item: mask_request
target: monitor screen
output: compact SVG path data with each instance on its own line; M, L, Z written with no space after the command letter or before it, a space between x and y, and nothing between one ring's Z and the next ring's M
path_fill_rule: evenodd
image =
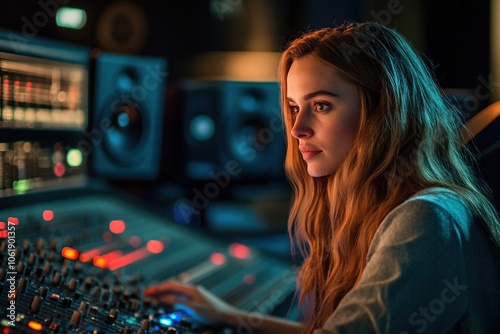
M41 39L33 38L20 43L13 33L0 32L0 196L8 196L84 183L86 178L87 170L86 164L88 159L86 133L88 124L89 72L90 54L87 48Z

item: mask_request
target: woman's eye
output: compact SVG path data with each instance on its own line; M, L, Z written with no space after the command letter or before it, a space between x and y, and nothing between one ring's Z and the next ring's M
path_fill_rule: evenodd
M293 115L296 115L299 111L299 110L298 106L289 106L290 110Z
M329 105L325 103L320 102L316 102L315 105L315 109L320 112L323 112L328 110L329 109Z

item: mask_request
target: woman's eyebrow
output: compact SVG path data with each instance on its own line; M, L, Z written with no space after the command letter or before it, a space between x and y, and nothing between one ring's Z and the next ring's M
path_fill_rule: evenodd
M335 93L323 90L318 90L320 91L315 91L304 95L303 100L309 100L317 96L323 95L327 95L333 97L338 97L338 94L335 94ZM287 97L287 100L290 102L294 102L293 98Z

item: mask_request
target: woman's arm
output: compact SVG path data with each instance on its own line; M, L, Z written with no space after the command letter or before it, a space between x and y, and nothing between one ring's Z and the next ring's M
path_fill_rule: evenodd
M301 333L303 326L299 323L276 317L242 311L225 302L201 286L195 286L183 284L173 280L157 285L148 288L144 291L145 295L150 296L165 304L174 305L188 313L192 318L205 324L216 326L225 326L234 328L243 333Z

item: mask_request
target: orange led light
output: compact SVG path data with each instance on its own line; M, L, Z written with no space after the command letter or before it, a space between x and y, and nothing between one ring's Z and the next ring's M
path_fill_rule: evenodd
M8 223L11 225L19 225L19 219L16 217L8 217Z
M83 251L82 252L80 256L80 261L84 262L88 262L92 260L94 257L105 254L111 252L112 252L116 249L116 245L112 243L107 243L95 248ZM110 241L112 241L112 237L111 233L107 232L105 232L103 236L104 239L105 235L110 237Z
M86 263L84 262L89 262L92 258L92 257L85 253L84 253L80 255L80 261Z
M32 329L37 331L41 331L43 327L41 326L43 325L35 321L29 321L28 323L28 327Z
M5 222L0 222L0 230L4 230L6 227L6 226Z
M109 253L105 254L104 253L101 257L108 261L108 262L120 257L123 255L122 251L118 250L116 250Z
M94 257L93 262L94 266L98 267L99 268L106 268L108 265L108 260L105 258L101 256L96 256L98 257Z
M139 261L149 256L151 256L151 252L150 252L144 247L139 249L138 249L122 256L109 262L109 269L113 271L123 267Z
M210 261L214 264L217 265L221 265L225 263L226 259L225 255L220 253L212 253L210 257Z
M162 242L157 240L150 240L149 242L148 240L146 247L148 251L152 253L157 254L162 252L164 248L164 246Z
M234 243L229 246L229 251L232 256L236 258L243 259L245 259L249 257L251 252L250 248L242 244L236 243Z
M112 220L109 225L109 228L112 233L116 234L120 234L124 232L125 231L126 225L124 221L122 220Z
M80 261L85 262L87 262L91 260L96 256L100 255L100 253L99 249L92 249L92 250L85 252L80 255Z
M54 214L52 210L44 210L42 214L43 219L46 221L50 221L54 218Z
M71 260L75 260L78 258L79 254L80 253L76 250L70 247L64 247L61 252L63 257Z

